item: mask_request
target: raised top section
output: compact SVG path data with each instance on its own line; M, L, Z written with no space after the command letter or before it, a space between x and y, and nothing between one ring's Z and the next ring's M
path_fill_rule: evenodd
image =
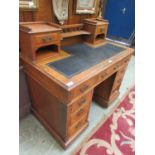
M84 23L86 23L94 25L99 25L108 24L110 23L106 20L98 18L94 18L92 19L86 19L85 18Z
M44 22L40 21L42 22L24 22L20 23L20 31L23 31L29 33L35 33L50 32L55 32L62 31L62 30L59 25L52 23L48 22Z

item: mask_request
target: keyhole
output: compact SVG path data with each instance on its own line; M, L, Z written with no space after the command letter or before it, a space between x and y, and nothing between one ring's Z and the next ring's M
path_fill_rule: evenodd
M125 14L126 10L126 8L123 8L122 11L123 14Z

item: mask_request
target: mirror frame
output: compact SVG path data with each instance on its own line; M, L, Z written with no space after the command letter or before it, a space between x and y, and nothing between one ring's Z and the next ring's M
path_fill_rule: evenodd
M88 1L93 1L93 4L90 8L80 5L80 0L76 0L76 14L95 14L96 13L96 9L97 3L98 0L90 0Z
M36 11L39 7L39 0L19 0L19 10L22 11Z

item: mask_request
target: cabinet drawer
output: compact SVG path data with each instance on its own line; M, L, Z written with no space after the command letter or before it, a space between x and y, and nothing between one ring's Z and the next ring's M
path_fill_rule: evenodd
M72 104L69 109L69 111L71 114L78 110L79 109L84 105L88 105L90 103L92 96L92 91L83 96L78 99L76 99L78 100L73 103Z
M115 72L122 68L122 67L127 66L128 63L130 59L130 57L126 57L128 58L125 58L122 60L118 62L108 69L108 72Z
M75 133L76 135L76 131L77 132L84 126L87 121L87 115L83 115L85 116L83 117L75 124L68 129L68 137L72 137Z
M80 95L86 92L92 87L96 84L97 80L97 76L94 77L84 82L77 87L73 90L72 89L72 93L71 97L72 99L78 96L79 95Z
M90 102L88 103L87 104L83 106L75 112L72 114L70 114L70 117L69 126L73 125L74 123L81 119L84 115L89 113Z
M120 65L121 64L117 63L111 66L111 67L100 73L98 78L99 80L97 81L101 82L110 76L118 70L119 70L120 66Z
M100 73L98 78L99 80L98 81L100 82L104 80L114 73L118 71L118 74L121 74L118 76L123 76L125 72L126 68L127 65L130 59L130 57L126 57L128 58L125 58L122 60L111 66L111 67L104 71Z
M43 34L35 35L33 41L33 42L35 46L46 45L50 44L54 41L57 41L58 39L59 34L57 33L49 33L47 34Z

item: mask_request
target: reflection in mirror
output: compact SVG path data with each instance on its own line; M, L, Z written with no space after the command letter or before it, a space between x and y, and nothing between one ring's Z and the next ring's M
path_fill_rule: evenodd
M94 14L96 11L96 6L97 0L77 0L76 7L76 13L79 14Z
M60 24L63 25L65 20L69 19L68 18L68 10L69 0L52 0L53 7L55 16L56 16Z
M31 11L39 9L38 8L38 0L19 0L19 6L20 10L25 11L29 11L30 10Z

